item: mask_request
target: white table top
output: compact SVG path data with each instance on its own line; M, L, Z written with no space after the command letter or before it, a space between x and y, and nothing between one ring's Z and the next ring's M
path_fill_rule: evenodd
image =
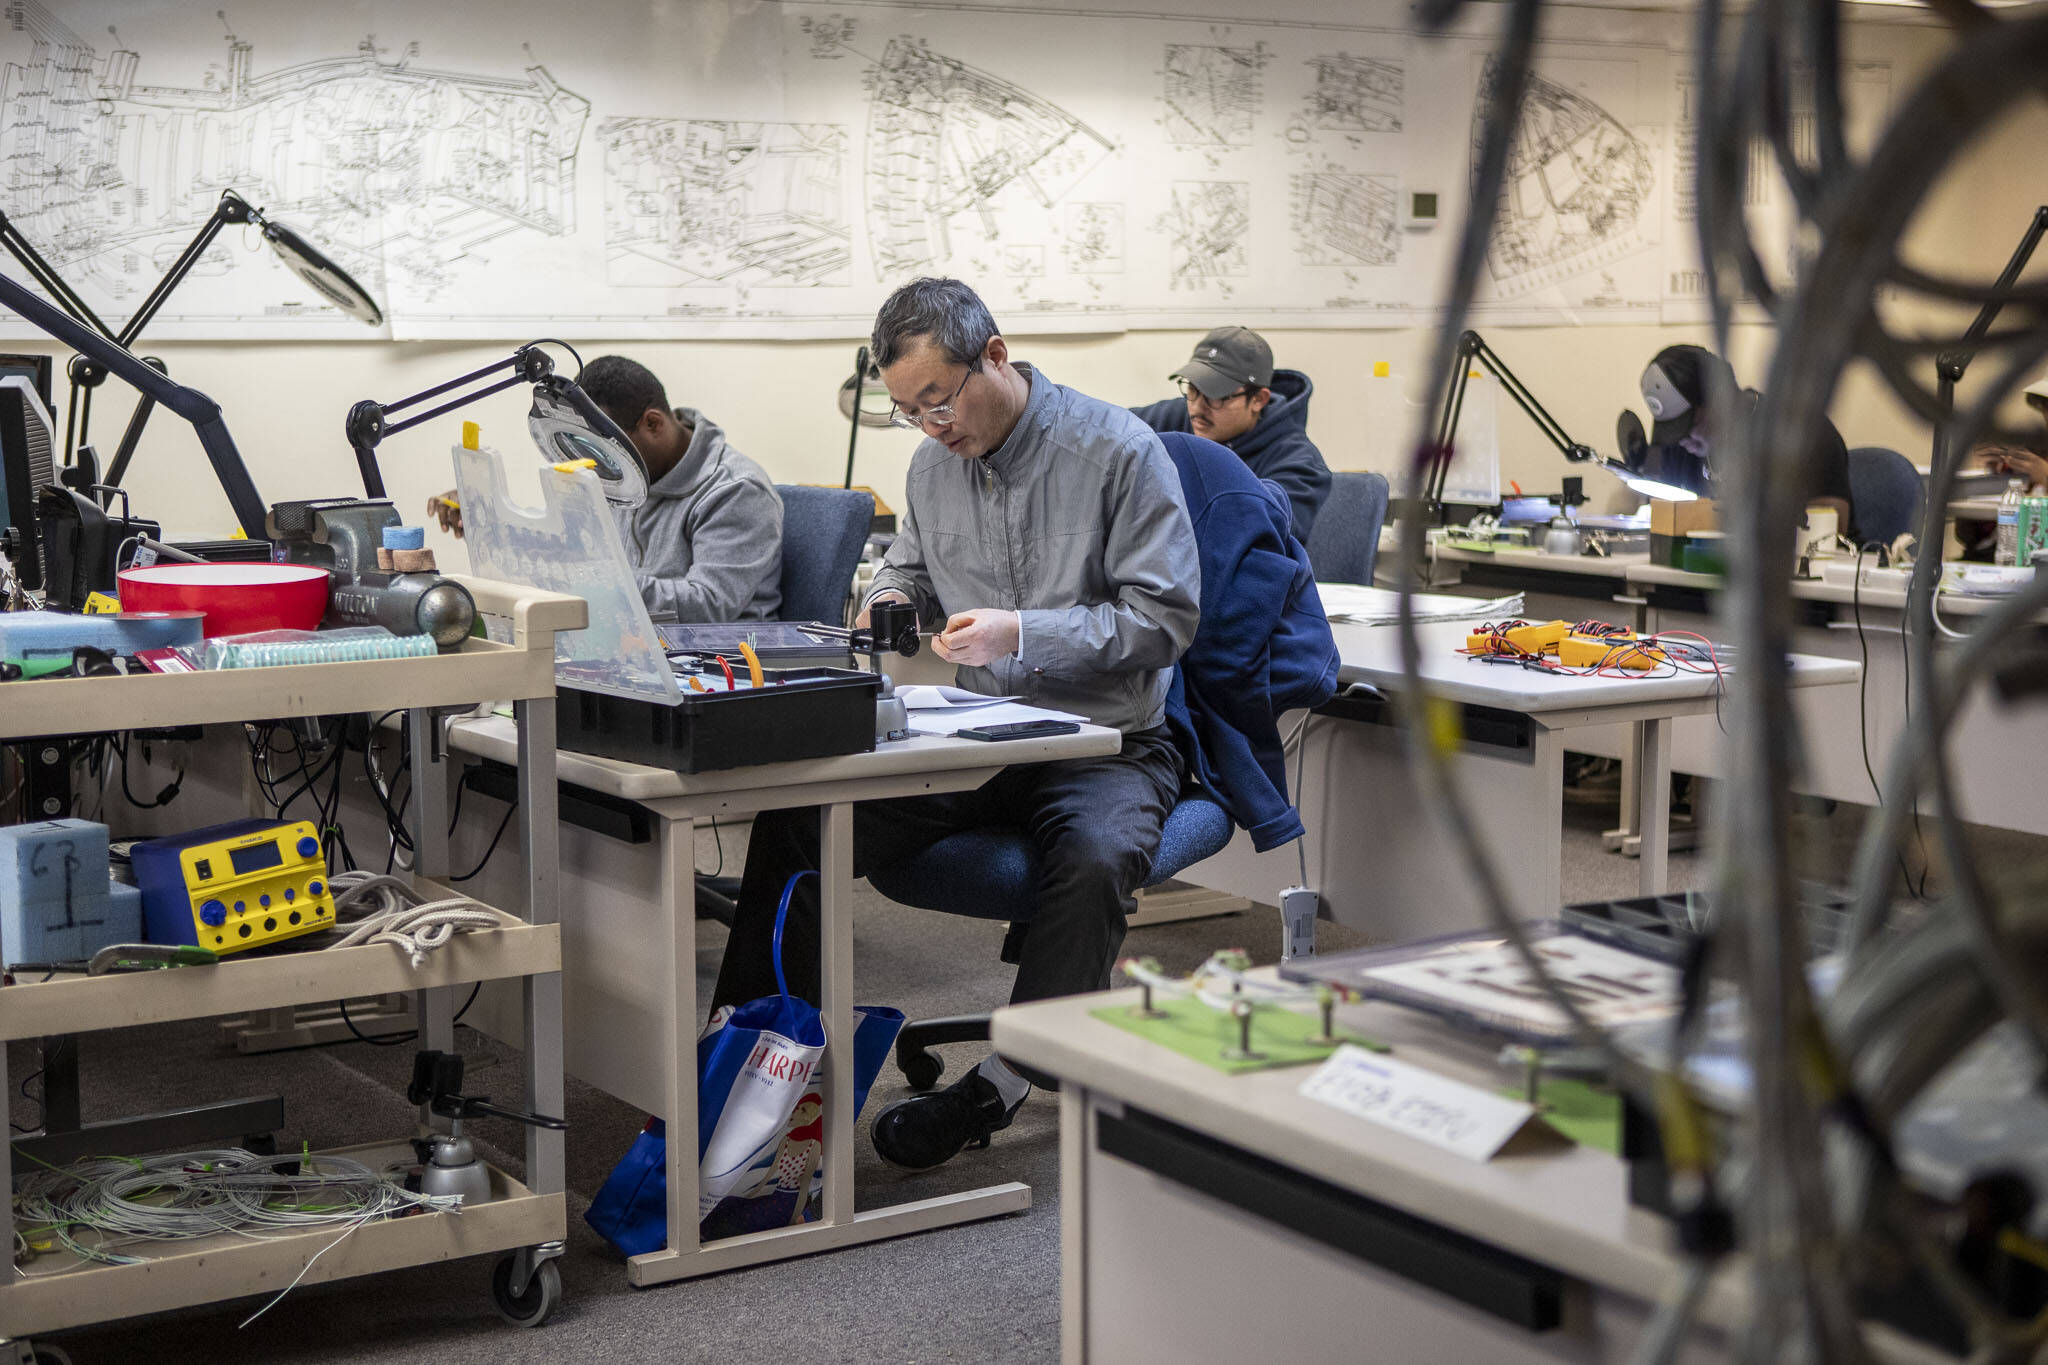
M1423 680L1448 700L1534 714L1580 709L1694 701L1712 696L1726 683L1709 673L1678 673L1674 676L1613 679L1549 673L1481 662L1459 652L1476 622L1444 622L1419 626ZM1338 625L1333 628L1341 654L1340 685L1364 682L1385 692L1398 692L1403 685L1398 628L1391 626ZM1793 687L1854 683L1860 675L1859 663L1796 653L1791 658Z
M997 742L915 736L903 741L884 742L875 751L690 774L564 750L558 753L558 775L561 780L628 799L647 800L977 768L996 769L1016 763L1099 756L1118 751L1122 736L1113 729L1084 724L1078 733L1037 739ZM464 752L510 764L518 762L516 728L508 718L494 716L458 722L451 731L451 745Z
M1572 1145L1504 1155L1484 1163L1468 1161L1299 1095L1308 1067L1286 1067L1228 1076L1090 1016L1092 1010L1139 999L1135 988L998 1009L993 1018L993 1043L1004 1056L1408 1212L1643 1300L1664 1295L1679 1270L1665 1220L1627 1203L1625 1164L1610 1154ZM1369 1002L1340 1008L1339 1024L1392 1045L1397 1058L1491 1090L1514 1084L1491 1060L1492 1046L1448 1031L1427 1017L1389 1004ZM1725 1326L1743 1320L1745 1269L1732 1261L1711 1281L1702 1316ZM1948 1358L1880 1328L1872 1333L1883 1360L1940 1362Z
M1693 588L1717 594L1726 586L1722 577L1653 564L1641 553L1602 558L1582 556L1557 556L1529 550L1474 552L1440 546L1436 557L1448 563L1495 563L1516 568L1584 578L1623 578L1629 586L1650 585ZM1817 578L1791 580L1790 589L1794 599L1849 605L1859 597L1850 585ZM1974 616L1991 610L2000 599L1945 591L1938 601L1943 616ZM1859 595L1864 608L1896 611L1905 608L1905 592L1893 588L1866 586Z

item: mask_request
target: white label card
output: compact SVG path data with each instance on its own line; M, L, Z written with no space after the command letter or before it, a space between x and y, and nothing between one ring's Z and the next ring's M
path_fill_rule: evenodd
M1536 1117L1531 1105L1499 1096L1348 1043L1338 1048L1300 1087L1301 1095L1477 1162L1486 1162Z

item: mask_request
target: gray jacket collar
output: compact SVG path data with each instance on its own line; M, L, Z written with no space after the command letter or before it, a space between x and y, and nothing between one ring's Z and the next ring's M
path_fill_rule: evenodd
M1016 461L1020 451L1030 447L1037 440L1035 433L1045 420L1052 402L1053 382L1028 362L1017 361L1011 363L1026 379L1029 386L1026 404L1010 434L998 448L981 458L982 462L1000 472L1006 472Z

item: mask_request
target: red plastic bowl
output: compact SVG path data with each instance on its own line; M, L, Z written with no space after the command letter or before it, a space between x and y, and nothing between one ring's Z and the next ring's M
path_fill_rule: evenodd
M273 629L315 629L324 617L329 598L330 576L328 570L304 565L232 562L195 564L176 563L126 570L119 574L121 605L127 611L199 611L204 613L203 634L207 638Z

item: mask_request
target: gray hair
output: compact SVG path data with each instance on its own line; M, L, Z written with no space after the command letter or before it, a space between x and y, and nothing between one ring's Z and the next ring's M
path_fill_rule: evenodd
M953 363L974 367L980 363L989 339L1000 333L988 309L972 288L957 279L922 277L896 289L878 312L871 337L871 362L880 370L894 364L915 340L924 339L939 347Z

